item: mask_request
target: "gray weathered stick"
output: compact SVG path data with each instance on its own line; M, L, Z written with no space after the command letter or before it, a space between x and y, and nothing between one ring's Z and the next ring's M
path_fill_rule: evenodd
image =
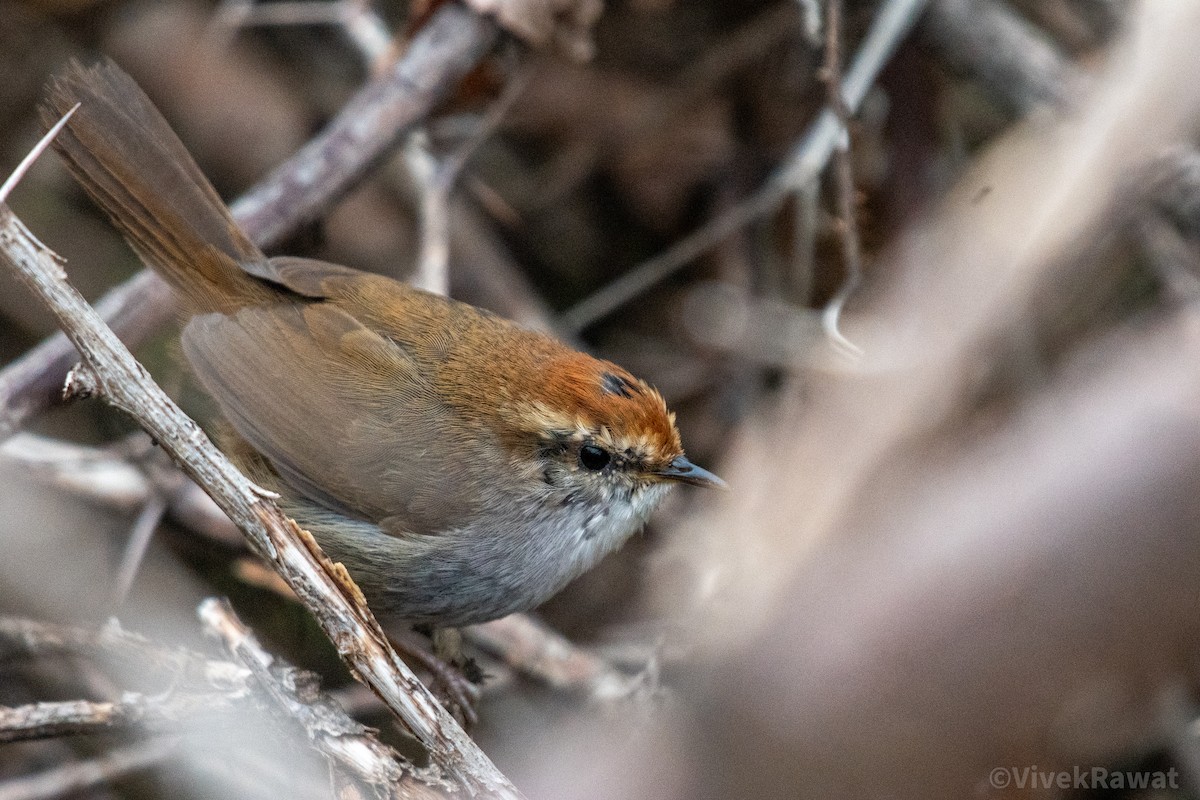
M319 693L310 698L303 683L306 674L279 662L263 649L251 632L237 617L228 601L209 598L201 603L198 612L206 631L219 639L231 656L248 669L254 682L270 701L272 707L285 721L300 724L311 743L334 764L369 784L385 787L394 786L413 780L422 771L403 761L397 752L374 737L368 728L349 717L335 702ZM436 784L438 777L435 772L420 782Z
M228 692L173 692L158 697L128 691L117 701L100 701L78 700L42 702L13 707L0 706L0 744L84 734L147 729L153 731L174 731L198 718L210 719L214 715L235 710L238 697Z
M314 677L265 653L226 602L209 599L200 606L207 628L216 633L239 663L214 660L194 652L157 643L109 624L97 631L17 618L0 617L0 659L57 657L65 655L86 658L95 663L122 661L137 665L139 673L161 673L170 680L168 692L152 695L124 691L113 701L42 702L14 708L0 707L0 742L126 730L176 732L222 724L222 714L233 720L238 712L246 712L246 699L257 700L257 706L276 711L282 724L296 730L342 774L367 783L386 796L419 796L447 788L438 770L414 767L349 715L328 693L315 690ZM1 799L7 784L0 784Z

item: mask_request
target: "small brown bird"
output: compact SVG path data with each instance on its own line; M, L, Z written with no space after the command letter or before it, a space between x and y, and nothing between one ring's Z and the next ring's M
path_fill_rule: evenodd
M331 557L344 563L381 619L444 626L478 623L537 606L628 539L675 483L722 486L720 479L687 460L672 415L657 391L618 366L586 355L486 312L382 277L335 265L298 258L268 258L247 238L172 130L133 80L109 61L90 68L73 66L52 82L42 114L52 123L78 102L82 105L54 144L72 172L145 262L175 287L188 320L181 336L186 358L233 428L224 447L251 479L280 494L282 508L313 535Z

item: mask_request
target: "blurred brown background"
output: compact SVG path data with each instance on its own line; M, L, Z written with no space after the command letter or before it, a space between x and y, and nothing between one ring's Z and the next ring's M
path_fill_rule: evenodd
M540 610L540 618L632 681L620 698L597 702L476 653L491 674L474 737L529 797L1197 796L1196 664L1199 597L1200 335L1200 156L1195 152L1197 4L1108 0L940 0L929 3L852 116L849 158L814 182L786 186L755 215L667 277L582 325L576 304L779 181L827 101L827 2L609 1L587 63L505 42L476 68L424 127L324 216L273 250L410 278L421 255L422 166L461 154L497 102L511 102L463 169L449 203L450 294L566 336L656 384L676 411L690 455L732 482L727 498L677 492L644 534ZM224 196L234 199L299 148L420 28L430 4L342 3L335 22L314 22L312 4L83 2L0 2L0 165L15 165L40 135L35 109L45 78L70 58L109 53L146 88ZM121 607L111 599L129 533L144 504L74 489L12 448L0 454L0 612L93 626L116 614L127 629L200 648L193 610L200 597L225 593L271 649L312 670L394 742L403 739L351 682L318 631L225 530L167 514ZM26 177L9 204L33 231L67 259L71 280L92 298L137 270L136 260L49 156ZM272 772L284 756L266 751L237 763L240 785L213 776L226 743L196 739L188 765L136 773L84 796L278 796L298 778ZM125 418L98 403L78 403L38 417L30 431L92 446L156 475L171 473ZM97 676L74 660L8 659L0 704L101 695L133 679ZM49 318L6 276L0 276L0 356L14 359L52 329ZM88 756L107 745L87 737L0 747L0 798L7 779ZM1020 777L1076 768L1177 775L1168 789L1022 788ZM178 361L168 330L137 351L162 386L205 423L213 413ZM848 0L841 10L841 61L849 66L890 2ZM864 273L832 336L820 317L856 270Z

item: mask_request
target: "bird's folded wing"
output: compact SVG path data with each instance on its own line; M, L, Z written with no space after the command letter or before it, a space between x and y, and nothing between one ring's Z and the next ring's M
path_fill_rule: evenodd
M444 404L401 345L362 326L354 317L328 303L288 303L243 309L233 314L208 314L194 317L183 331L183 346L190 364L238 433L273 463L282 479L296 491L336 512L371 521L389 518L389 528L429 535L466 525L478 512L478 499L450 488L464 485L474 449L491 446L484 433L461 431L453 409Z

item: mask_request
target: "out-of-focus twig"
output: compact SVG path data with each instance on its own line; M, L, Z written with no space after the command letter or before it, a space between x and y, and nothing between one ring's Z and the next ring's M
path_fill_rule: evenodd
M179 750L180 738L171 736L160 736L115 748L101 755L48 769L37 774L13 778L0 782L0 800L54 800L75 795L83 790L119 779L128 775L154 766L172 757Z
M1088 82L1084 73L1068 60L1049 38L1005 4L989 0L933 0L921 30L924 40L930 43L946 63L980 81L990 94L1015 113L1024 114L1043 106L1061 108L1080 98Z
M162 674L178 688L202 686L212 689L234 689L244 687L249 676L245 669L229 662L208 658L198 653L157 643L112 624L93 630L0 615L0 661L21 658L49 658L62 656L83 657L101 662L118 662L137 665L142 672L149 671Z
M369 66L376 66L392 49L392 39L380 17L368 0L330 0L260 3L249 0L224 0L214 14L212 26L224 40L239 28L257 26L333 25L342 29L350 41L359 49Z
M50 309L86 362L67 381L71 396L100 395L135 418L209 493L245 534L254 547L285 579L328 634L355 674L373 688L429 751L431 762L448 778L466 789L518 798L519 793L445 711L393 651L358 590L344 569L327 560L314 540L279 510L271 495L249 482L212 444L200 429L167 398L88 304L66 280L57 256L36 240L6 206L0 204L0 257Z
M479 13L494 17L504 30L533 47L550 49L577 61L587 61L592 57L595 47L592 38L592 29L604 9L603 0L555 0L549 3L544 0L464 0L465 4Z
M834 181L838 216L837 227L842 244L844 279L841 287L825 308L823 318L824 329L832 341L851 354L858 354L860 350L841 333L839 322L842 309L862 281L861 251L857 226L856 193L851 163L849 122L850 115L842 99L841 33L842 25L842 0L827 0L826 21L826 43L824 67L829 107L835 111L841 124L841 132L834 150Z
M816 264L816 247L820 216L820 181L814 180L796 189L793 199L794 207L791 265L787 273L786 296L801 307L805 307L811 302L814 288Z
M143 508L156 496L166 497L169 516L191 529L231 546L241 546L244 540L228 518L203 491L171 465L158 466L110 448L104 449L69 443L30 433L19 433L0 444L0 460L20 467L34 479L81 498L123 511Z
M152 494L140 511L130 531L114 583L113 590L113 607L118 608L123 604L128 595L151 540L168 507L167 500L158 492Z
M31 433L20 433L0 444L0 460L19 467L34 478L83 498L94 500L119 509L134 509L145 505L154 491L150 482L142 472L127 460L106 450L70 443Z
M313 219L352 186L408 130L432 109L489 49L498 35L495 24L452 3L442 6L409 45L407 52L389 71L365 85L320 134L233 206L235 217L255 242L267 247L298 226ZM77 358L68 341L58 334L49 338L0 372L0 439L13 434L31 417L52 405L67 371ZM169 319L174 305L165 283L146 270L105 295L95 306L103 318L126 343L137 344Z
M21 741L142 728L155 731L174 731L198 717L216 714L233 709L239 696L213 691L197 693L173 691L156 696L127 692L117 701L91 701L83 700L42 702L16 707L0 707L0 743Z
M822 328L819 312L769 297L752 297L745 291L727 283L702 280L687 293L684 300L683 326L690 340L701 346L734 356L740 361L787 371L794 371L820 364L821 344L828 339Z
M821 41L821 14L818 0L796 0L803 14L805 34L809 41L815 45L819 45Z
M558 690L582 692L592 701L602 702L628 697L639 684L639 678L625 675L603 659L575 645L552 629L529 615L518 614L465 629L464 634L469 641L516 670Z
M471 157L495 130L521 93L528 80L530 70L526 67L510 78L501 94L479 121L469 138L448 157L439 162L431 153L418 151L410 161L417 160L411 171L422 185L421 246L416 274L412 283L417 287L445 296L449 289L450 227L450 196L459 178Z
M693 261L738 229L775 209L784 197L820 174L835 148L843 128L836 112L826 108L767 182L753 194L678 242L663 253L644 262L563 313L559 323L565 331L577 332L615 310ZM842 84L844 104L851 113L858 109L879 72L923 11L927 0L888 0L881 7L866 37L860 46Z
M209 599L200 604L199 615L206 632L220 640L231 656L250 671L252 679L271 701L271 706L284 721L301 725L309 741L336 765L351 771L356 778L372 785L394 786L411 779L413 768L405 766L396 752L376 739L366 727L349 718L337 704L315 691L316 678L279 662L263 649L251 632L238 618L227 601ZM436 774L430 774L426 782L436 780Z

